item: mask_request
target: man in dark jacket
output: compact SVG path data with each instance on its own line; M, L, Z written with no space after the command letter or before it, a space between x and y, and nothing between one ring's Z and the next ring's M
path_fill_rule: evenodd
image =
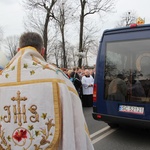
M82 86L79 74L77 72L77 68L75 67L74 66L73 71L70 75L70 78L72 78L72 81L81 99L81 92Z

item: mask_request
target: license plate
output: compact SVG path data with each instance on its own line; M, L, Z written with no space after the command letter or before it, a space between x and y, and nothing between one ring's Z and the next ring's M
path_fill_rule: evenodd
M121 112L130 113L143 115L144 113L144 107L131 106L123 105L119 105L119 112Z

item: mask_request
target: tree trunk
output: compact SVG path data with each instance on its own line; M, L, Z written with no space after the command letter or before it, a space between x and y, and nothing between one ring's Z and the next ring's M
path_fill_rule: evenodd
M47 49L48 35L47 33L48 31L49 16L49 13L47 13L45 21L44 30L43 34L44 46L45 50L44 55L45 60L47 61Z
M62 42L63 56L63 64L64 68L67 68L66 60L66 56L65 43L64 30L64 26L62 26L61 30L62 38Z
M83 2L81 2L81 9L80 22L80 29L79 42L79 52L83 52L83 33L84 19L84 11L86 2L87 1L83 0ZM78 66L81 67L82 65L82 58L79 58L78 62Z

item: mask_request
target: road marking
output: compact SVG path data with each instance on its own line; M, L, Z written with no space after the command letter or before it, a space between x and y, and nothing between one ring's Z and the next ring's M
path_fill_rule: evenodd
M90 138L92 138L97 135L105 131L111 127L107 126L98 131L90 135Z
M118 129L113 129L108 126L90 135L90 138L92 138L97 135L107 130L108 130L108 131L96 138L92 140L92 144L94 144L101 140L112 133Z

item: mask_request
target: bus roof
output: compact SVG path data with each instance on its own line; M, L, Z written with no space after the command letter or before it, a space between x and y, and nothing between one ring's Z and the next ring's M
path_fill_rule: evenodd
M103 33L104 34L114 34L120 32L118 33L123 32L132 32L134 29L134 31L145 30L149 29L150 31L150 24L136 25L138 24L131 24L130 26L117 28L110 29L106 29Z

